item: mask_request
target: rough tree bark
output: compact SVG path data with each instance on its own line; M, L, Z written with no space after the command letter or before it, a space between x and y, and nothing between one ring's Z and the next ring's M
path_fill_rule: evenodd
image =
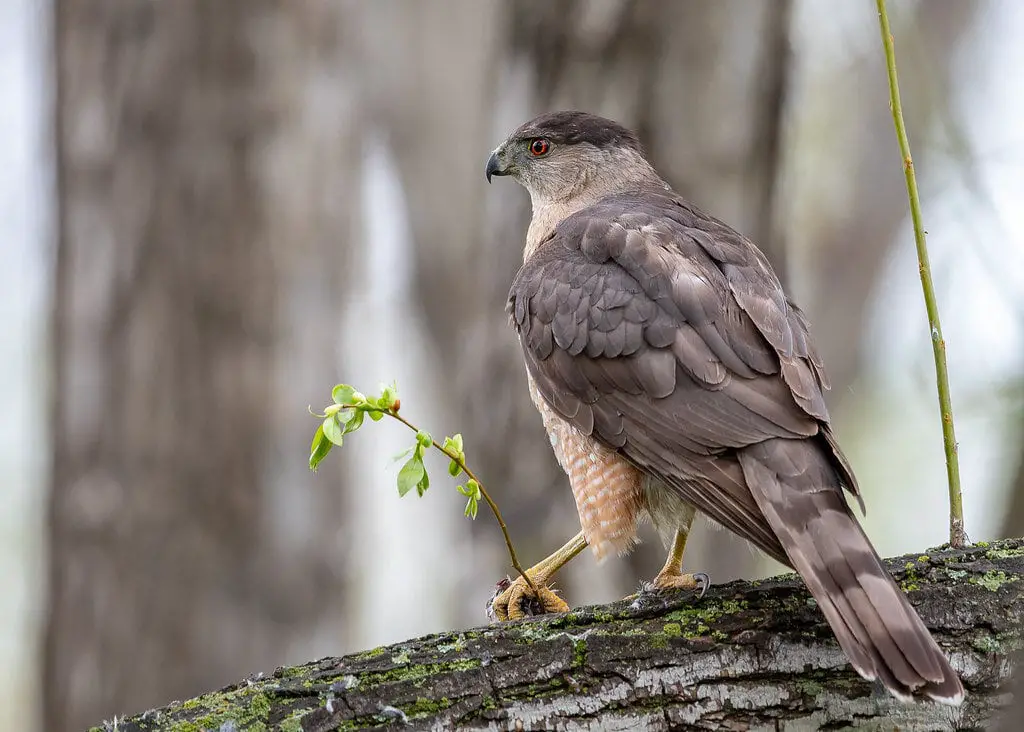
M330 658L251 677L238 685L116 722L118 732L162 730L273 730L317 732L363 728L416 729L664 729L805 730L858 728L916 730L991 729L1001 723L1014 730L1005 685L1011 674L1011 658L1024 644L1024 540L1016 539L957 550L940 550L891 560L890 567L966 683L969 697L956 709L929 703L901 704L854 674L802 584L792 575L754 583L736 582L716 588L700 601L683 592L636 607L625 602L515 623L434 635L341 658ZM111 720L92 732L115 729Z

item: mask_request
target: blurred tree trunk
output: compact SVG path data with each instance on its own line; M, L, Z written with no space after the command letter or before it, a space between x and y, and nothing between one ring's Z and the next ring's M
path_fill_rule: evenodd
M336 481L311 484L303 466L309 435L290 435L281 449L282 382L290 384L293 414L320 400L332 376L333 340L293 334L298 324L316 324L315 312L340 288L353 173L347 130L338 30L344 5L325 10L261 0L145 2L122 0L82 3L56 2L57 152L60 204L54 323L53 485L50 501L49 614L45 641L44 730L59 732L225 683L243 672L311 654L318 634L338 634L341 591L334 552L341 510ZM315 98L307 94L309 78L323 80ZM339 173L306 176L308 167ZM309 364L296 373L291 357Z
M1006 537L1017 537L1024 536L1024 454L1018 457L1018 463L1015 475L1010 486L1010 496L1001 536Z

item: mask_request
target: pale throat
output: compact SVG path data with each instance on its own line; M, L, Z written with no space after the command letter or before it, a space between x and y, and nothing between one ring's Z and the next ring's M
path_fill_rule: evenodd
M531 197L532 217L528 228L524 252L524 260L528 258L562 220L581 210L597 203L607 196L652 185L670 188L643 158L638 156L623 165L603 165L588 178L587 183L567 196L553 197L532 189L528 189Z
M591 204L575 198L568 201L559 201L533 202L533 214L527 232L524 253L524 261L530 256L552 231L559 221Z

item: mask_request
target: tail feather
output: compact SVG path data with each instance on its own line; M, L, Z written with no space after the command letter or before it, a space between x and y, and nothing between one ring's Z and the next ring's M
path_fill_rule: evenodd
M928 645L923 643L916 613L911 609L901 591L895 587L868 543L866 537L861 536L863 544L852 551L861 551L868 546L870 554L854 568L832 533L826 528L814 536L828 572L836 576L842 592L849 598L853 609L882 660L880 672L889 671L899 685L911 688L922 679L941 679L941 670L936 666ZM831 519L841 526L835 527L840 532L852 529L859 533L859 525L850 517L826 507L821 514L823 524ZM897 628L913 628L913 632L900 632ZM911 659L918 659L919 667L911 666Z
M897 697L908 700L917 692L942 703L957 705L964 697L963 685L902 591L892 579L845 501L840 480L824 448L813 440L772 439L739 451L739 459L748 487L795 569L801 574L854 668L867 679L878 679Z

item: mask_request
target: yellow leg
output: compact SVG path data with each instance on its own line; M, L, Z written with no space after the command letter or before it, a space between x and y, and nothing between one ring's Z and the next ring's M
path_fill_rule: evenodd
M691 517L686 526L678 529L664 566L653 581L653 587L657 589L699 589L701 598L710 586L710 579L705 573L689 574L682 573L682 563L689 531L693 518Z
M527 570L527 574L538 590L541 597L537 598L522 577L518 577L492 599L489 608L498 621L516 620L528 616L523 607L524 601L536 600L542 613L565 612L569 610L569 606L546 586L556 572L580 553L588 545L582 531L560 548L543 560Z

